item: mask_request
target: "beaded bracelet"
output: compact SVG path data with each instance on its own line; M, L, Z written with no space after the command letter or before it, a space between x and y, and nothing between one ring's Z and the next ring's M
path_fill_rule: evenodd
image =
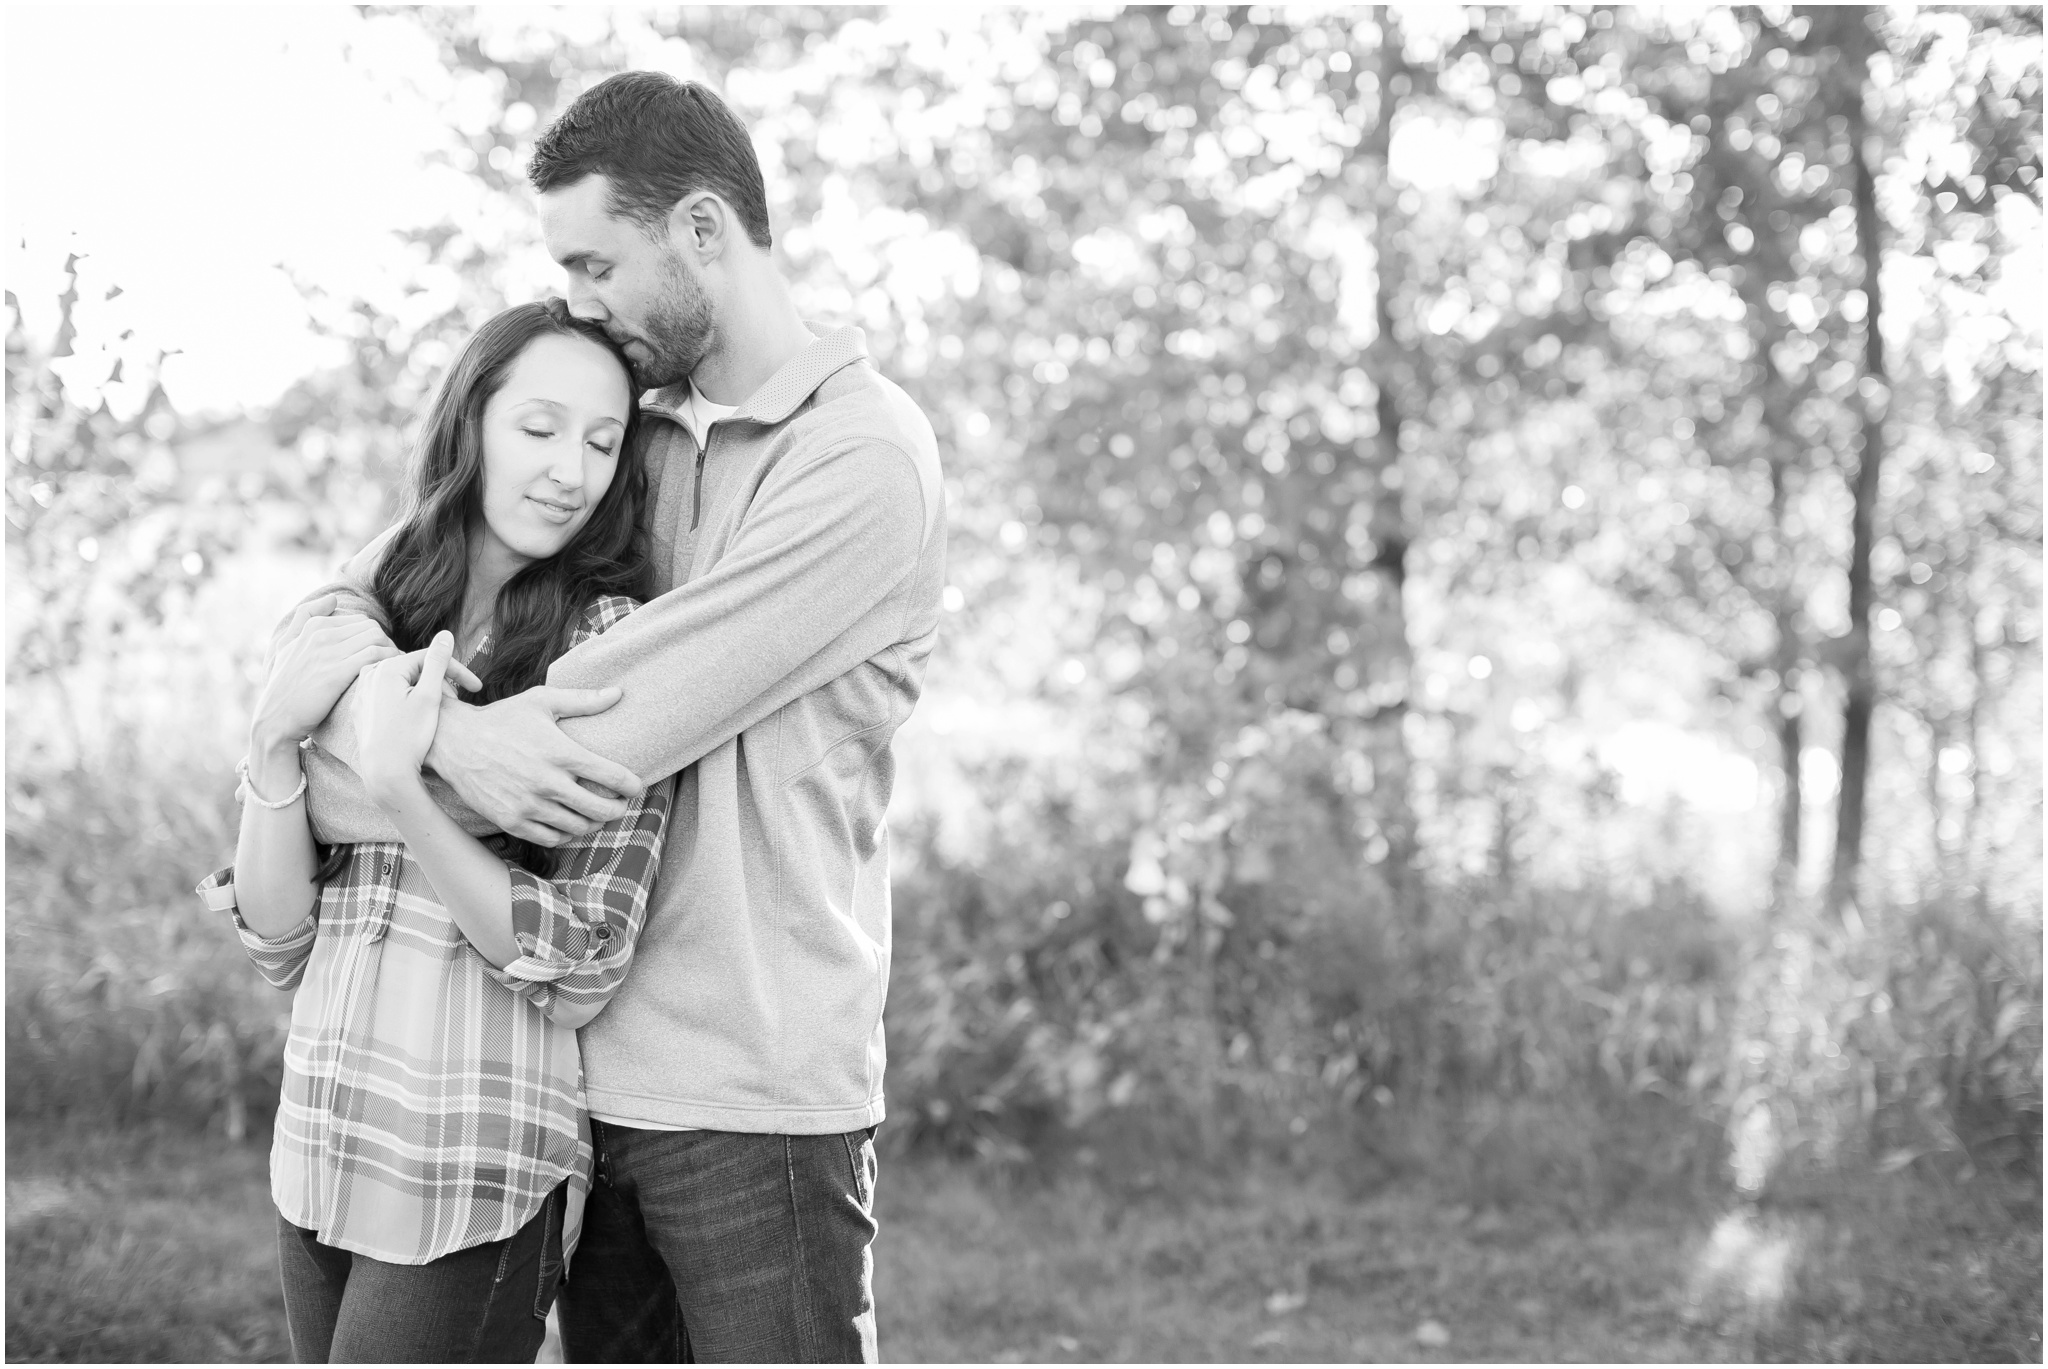
M298 786L286 799L274 802L266 800L255 790L249 775L249 762L246 756L237 763L236 772L240 779L237 793L267 809L276 810L288 807L300 799L308 788L308 777L302 768L301 778Z

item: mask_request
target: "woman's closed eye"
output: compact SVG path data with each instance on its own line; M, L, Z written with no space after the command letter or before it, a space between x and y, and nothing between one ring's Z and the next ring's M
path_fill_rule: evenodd
M615 451L614 447L603 442L592 440L587 444L604 456L612 456Z
M531 427L524 427L520 430L532 438L544 440L553 438L555 434L549 430Z

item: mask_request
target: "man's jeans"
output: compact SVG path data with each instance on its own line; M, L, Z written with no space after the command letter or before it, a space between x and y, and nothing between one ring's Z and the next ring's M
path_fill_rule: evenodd
M563 1224L567 1186L559 1186L539 1213L509 1238L461 1250L419 1266L389 1263L327 1245L314 1233L279 1218L280 1263L294 1360L299 1363L400 1362L424 1363L531 1362L544 1342L546 1315L561 1281Z
M573 1362L875 1362L877 1355L872 1291L873 1192L876 1175L873 1129L845 1134L789 1135L637 1129L592 1120L597 1165L570 1280L563 1288L560 1311L566 1357Z

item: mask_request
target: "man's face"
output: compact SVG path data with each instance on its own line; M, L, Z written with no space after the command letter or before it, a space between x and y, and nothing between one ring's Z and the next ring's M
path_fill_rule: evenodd
M686 243L676 244L666 232L654 238L639 224L609 212L610 183L603 175L594 174L539 196L540 214L547 247L568 276L567 298L573 315L600 324L625 350L634 367L634 382L644 389L663 389L687 378L710 350L715 336L715 311Z

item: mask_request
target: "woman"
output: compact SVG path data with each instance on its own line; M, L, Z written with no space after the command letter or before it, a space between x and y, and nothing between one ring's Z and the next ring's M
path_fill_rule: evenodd
M484 703L540 683L560 652L618 621L644 593L646 555L636 533L648 482L631 443L636 415L628 361L612 342L554 300L505 310L479 330L450 371L424 428L405 515L380 557L368 601L333 594L307 603L289 626L253 715L236 863L199 886L210 905L228 911L260 972L295 996L271 1166L289 1327L298 1361L532 1361L573 1243L590 1161L575 1029L601 1010L626 974L658 865L672 785L653 786L625 817L554 853L498 838L495 848L467 834L430 799L419 775L453 673ZM309 826L299 748L358 674L356 772L403 840L319 851Z

